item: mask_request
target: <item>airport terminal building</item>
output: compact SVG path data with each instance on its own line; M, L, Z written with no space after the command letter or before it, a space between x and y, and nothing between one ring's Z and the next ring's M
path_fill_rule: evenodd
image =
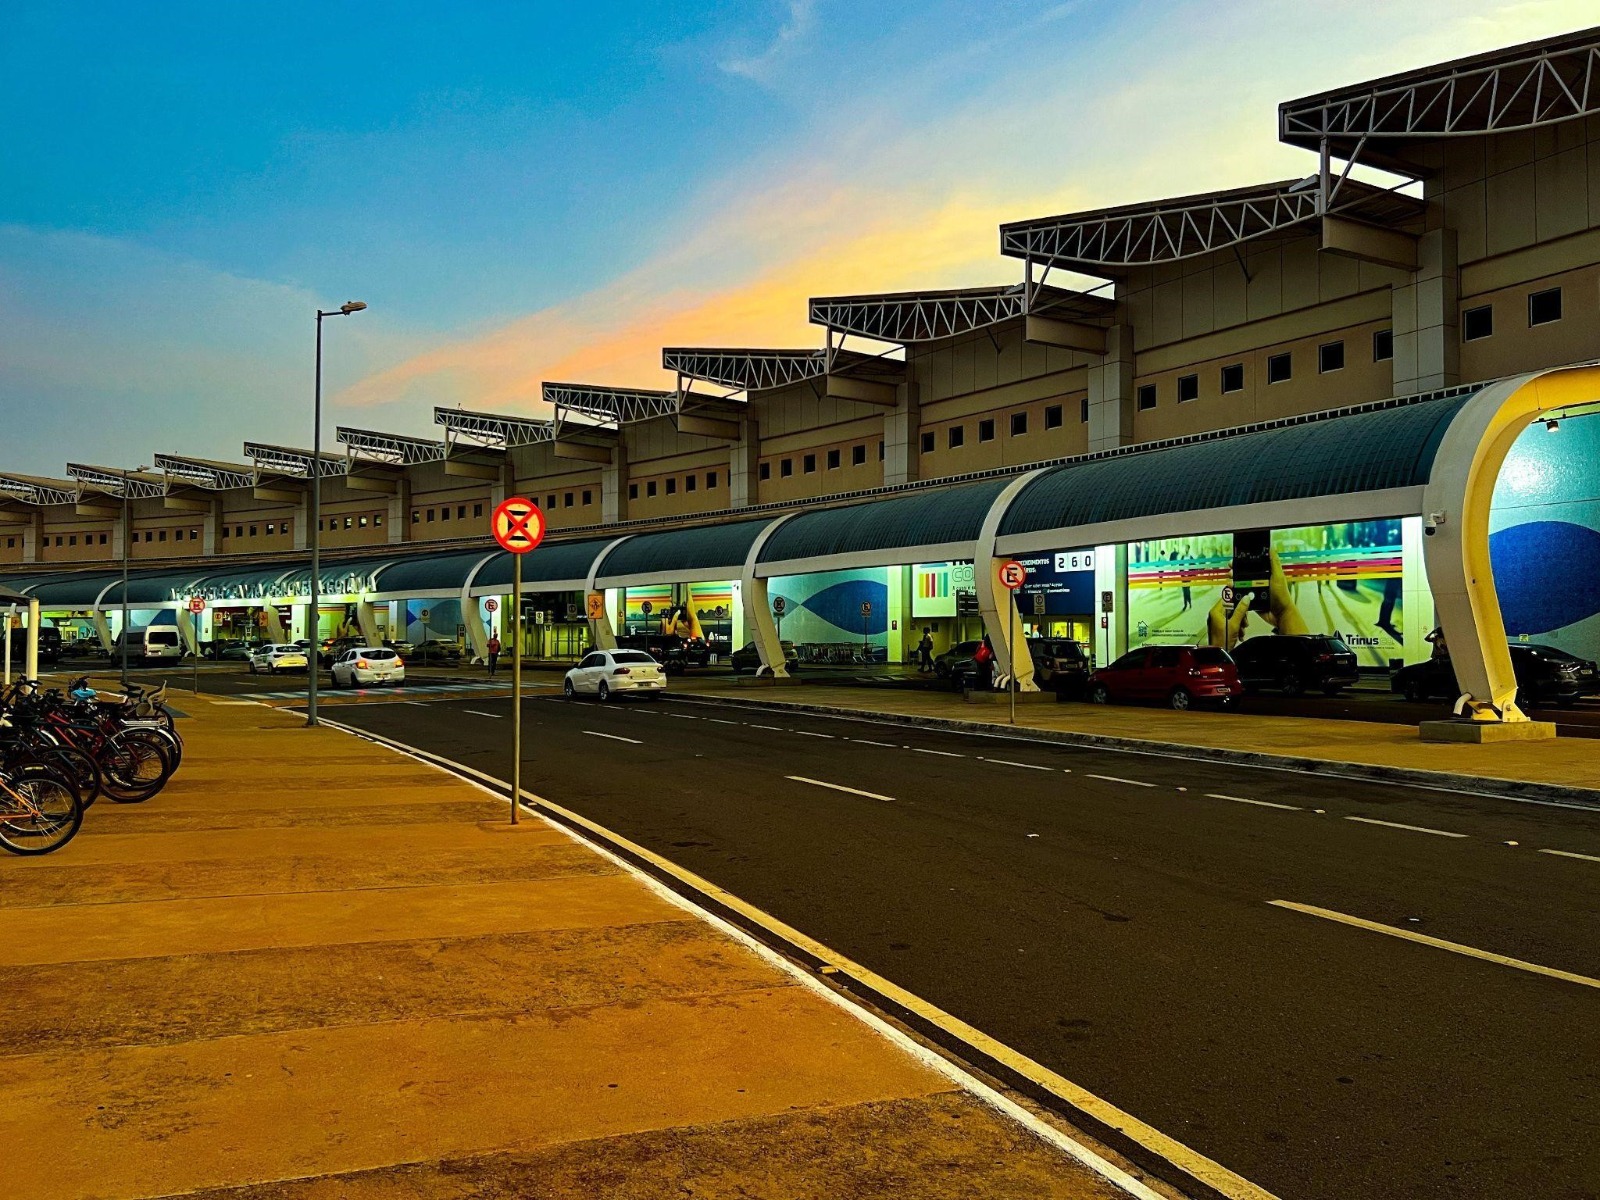
M459 639L476 649L505 625L511 566L488 537L488 512L507 495L528 495L544 508L552 534L527 563L528 652L555 657L668 622L729 649L754 641L764 663L782 673L781 640L822 661L905 660L927 629L939 648L990 631L998 647L1023 632L1077 638L1103 663L1144 642L1228 644L1271 630L1340 633L1373 671L1429 656L1428 634L1441 626L1476 716L1517 719L1507 637L1600 657L1600 28L1288 101L1279 107L1280 139L1307 152L1303 179L1005 223L998 236L1018 275L1012 286L811 299L816 344L798 348L667 347L661 362L677 383L658 392L583 382L545 382L535 416L437 409L435 429L405 433L340 427L321 459L299 446L300 407L230 463L157 452L146 470L72 463L58 479L0 473L0 581L38 600L46 619L108 641L119 629L124 552L134 563L127 598L134 623L173 623L188 638L326 636L348 630L374 640ZM311 489L320 489L321 604L308 612ZM1016 556L1031 572L1014 608L996 584L993 564ZM197 630L184 607L192 595L209 600Z

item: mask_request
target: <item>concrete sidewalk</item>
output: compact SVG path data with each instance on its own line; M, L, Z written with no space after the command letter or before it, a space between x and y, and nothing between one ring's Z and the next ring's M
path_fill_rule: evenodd
M144 806L96 805L75 842L49 858L0 860L0 995L0 1195L8 1200L185 1197L242 1200L417 1200L425 1198L916 1197L1106 1200L1125 1194L778 966L536 817L510 831L503 802L405 757L258 705L201 698L182 727L189 745L181 776Z
M1563 789L1600 789L1600 746L1592 739L1561 738L1551 741L1489 745L1423 743L1415 726L1362 721L1194 711L1178 712L1155 706L1098 705L1044 701L1017 705L1017 726L1049 733L1124 740L1160 746L1246 753L1405 772L1434 772L1480 780ZM804 682L795 686L763 686L750 679L740 680L673 680L671 694L766 704L801 705L845 713L1007 726L1009 713L1002 693L995 703L972 703L949 691L872 690Z

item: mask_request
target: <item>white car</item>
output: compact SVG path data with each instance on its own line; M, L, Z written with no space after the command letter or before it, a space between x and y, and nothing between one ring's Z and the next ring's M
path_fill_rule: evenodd
M290 644L263 646L253 652L248 660L251 673L263 672L274 674L284 671L304 671L307 666L307 656L301 646Z
M642 695L652 700L659 698L666 688L665 675L660 663L647 653L634 650L593 651L565 674L564 694L569 699L580 693L596 695L601 701L630 694Z
M399 654L387 647L365 647L345 650L331 667L332 684L336 687L350 687L384 683L399 684L405 681L405 663Z

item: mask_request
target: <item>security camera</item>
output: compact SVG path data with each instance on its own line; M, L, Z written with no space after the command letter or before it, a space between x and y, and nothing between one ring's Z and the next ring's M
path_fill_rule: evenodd
M1426 515L1423 522L1425 535L1430 536L1434 535L1437 529L1446 523L1447 513L1440 511L1435 511Z

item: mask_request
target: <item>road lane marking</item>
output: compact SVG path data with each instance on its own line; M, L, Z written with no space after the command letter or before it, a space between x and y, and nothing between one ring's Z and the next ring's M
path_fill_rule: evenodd
M1538 852L1551 855L1582 860L1592 862L1600 862L1600 856L1586 854L1556 849L1542 849Z
M785 732L784 728L775 726L755 724L749 724L750 728L770 731Z
M1086 777L1106 781L1115 782L1137 786L1146 787L1155 787L1153 783L1105 775L1089 773Z
M800 736L805 736L834 740L834 735L816 732L801 730L790 730L790 732Z
M583 733L589 736L595 736L637 745L643 744L643 742L636 739L621 736L597 731L584 730Z
M1270 905L1294 911L1470 957L1591 988L1600 989L1600 980L1497 954L1492 952L1322 908L1285 900L1271 900Z
M723 719L706 717L700 718L709 722L730 725L740 725L744 723L740 722Z
M1466 838L1470 836L1462 833L1387 821L1378 819L1356 816L1345 816L1346 820L1361 823L1398 829L1451 838Z
M893 797L883 795L842 785L790 774L787 779L837 791L874 799L886 802L893 802Z
M895 744L876 741L865 739L853 739L856 744L868 745L883 748L897 748Z
M1300 806L1291 805L1217 793L1208 793L1206 798L1211 798L1277 809L1295 811L1304 811Z
M476 715L492 719L502 719L503 715L484 712L479 710L462 710L465 714Z
M918 747L911 747L916 752L932 755L948 757L966 757L965 755L958 753Z
M999 765L1005 765L1022 768L1051 772L1055 769L1045 766L1009 760L991 759L985 760L991 763Z

